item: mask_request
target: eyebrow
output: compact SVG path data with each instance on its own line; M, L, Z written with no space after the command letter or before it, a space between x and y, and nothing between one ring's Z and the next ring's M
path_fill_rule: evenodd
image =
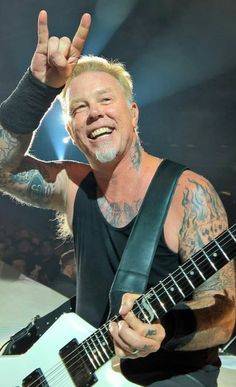
M100 95L105 93L113 91L112 90L112 88L103 88L105 89L98 90L97 93L98 94Z

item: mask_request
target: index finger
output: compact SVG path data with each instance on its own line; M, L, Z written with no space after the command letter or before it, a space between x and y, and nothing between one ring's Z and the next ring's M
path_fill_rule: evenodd
M82 50L85 42L87 38L90 29L91 23L91 15L87 13L86 13L84 14L83 14L78 28L76 32L72 41L72 46L78 50L81 53Z
M37 52L42 53L47 53L48 39L49 38L48 23L47 13L45 10L41 10L38 17L38 35Z
M141 295L130 293L125 293L122 298L121 306L119 312L122 316L127 314L133 307L135 300Z

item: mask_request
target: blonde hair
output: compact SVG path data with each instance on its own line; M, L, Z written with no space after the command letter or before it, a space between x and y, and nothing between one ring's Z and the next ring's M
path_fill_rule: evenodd
M126 69L124 64L116 60L108 60L102 57L95 56L91 55L85 55L80 57L71 75L68 79L62 92L60 95L60 101L63 109L66 114L67 111L66 94L72 80L76 77L82 73L89 71L98 71L105 72L116 78L123 88L128 103L131 104L133 100L133 82L130 74Z

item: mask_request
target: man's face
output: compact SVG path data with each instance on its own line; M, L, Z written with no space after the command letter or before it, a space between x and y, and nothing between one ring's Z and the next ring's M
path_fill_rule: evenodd
M134 129L136 128L138 119L138 109L135 103L129 105L126 99L123 88L117 80L109 74L102 72L85 72L73 79L67 94L67 100L69 104L70 114L71 119L69 124L68 129L73 139L76 144L86 156L90 162L97 160L103 163L115 160L117 156L120 157L128 150L133 142L134 136L136 136Z

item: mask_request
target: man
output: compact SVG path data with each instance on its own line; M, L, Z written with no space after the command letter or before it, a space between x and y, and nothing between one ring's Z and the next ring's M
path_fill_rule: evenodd
M69 298L73 297L75 295L76 291L76 266L74 256L74 250L72 249L62 254L60 261L60 272L58 276L51 282L50 286L53 289Z
M53 209L65 214L68 224L74 235L78 275L77 312L91 324L98 326L107 318L108 293L133 223L152 179L162 160L149 154L142 149L137 133L138 119L138 107L133 99L131 78L122 65L112 63L100 58L79 58L88 34L91 20L88 14L83 15L79 28L72 41L67 38L48 37L47 12L40 11L38 25L38 44L31 63L31 68L15 91L1 107L0 116L1 128L1 189L21 201L36 206ZM235 320L235 290L232 264L229 263L194 292L192 299L183 304L164 321L148 324L137 319L131 310L136 294L125 294L122 299L120 313L122 317L121 322L109 324L117 356L121 358L123 372L135 374L133 380L143 385L161 386L216 386L219 364L216 347L230 338ZM189 258L211 239L227 228L227 218L220 199L209 182L192 171L186 170L180 177L165 222L162 235L150 275L148 286L152 286L167 273ZM36 159L26 153L30 143L33 131L54 98L67 84L62 94L67 128L74 142L87 157L88 164L72 162L44 162Z

